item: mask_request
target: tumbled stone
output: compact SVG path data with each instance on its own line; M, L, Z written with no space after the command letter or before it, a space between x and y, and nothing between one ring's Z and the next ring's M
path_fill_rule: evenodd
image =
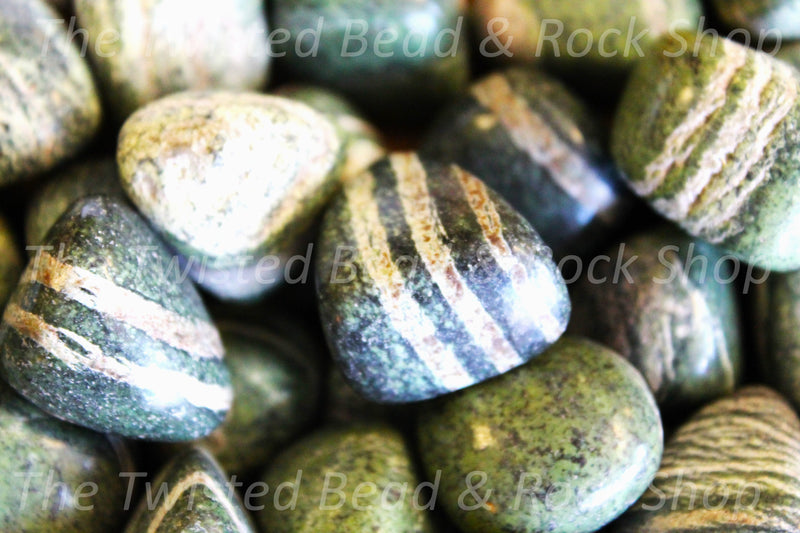
M734 31L747 30L755 43L762 43L766 40L785 40L800 39L800 1L796 0L712 0L711 4L723 24Z

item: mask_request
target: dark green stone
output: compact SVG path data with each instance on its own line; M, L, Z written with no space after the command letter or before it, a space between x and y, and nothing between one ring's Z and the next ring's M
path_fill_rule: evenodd
M508 531L578 533L595 531L618 516L644 492L657 470L662 450L662 427L655 401L640 374L616 353L590 341L565 337L529 364L500 377L432 403L420 415L418 427L419 452L429 479L441 471L440 503L456 524L466 533L503 532Z
M43 253L32 257L21 281L6 308L0 332L0 356L5 377L18 392L51 415L100 431L117 433L127 437L168 441L191 440L208 434L222 422L232 400L230 377L222 360L223 350L217 330L210 322L199 296L191 283L180 277L169 253L142 219L127 206L107 197L89 197L75 203L53 227L47 237Z
M701 241L696 241L671 228L665 227L639 234L607 250L592 272L584 273L581 282L572 288L574 312L568 331L594 339L610 347L627 359L643 374L662 409L672 414L733 392L742 375L743 357L741 351L733 259Z
M345 424L362 423L370 421L390 421L393 413L392 406L381 404L368 400L355 391L341 372L334 367L329 374L327 382L327 394L324 406L324 413L326 422L334 424Z
M13 234L7 224L4 218L0 217L0 312L3 309L15 286L22 271L23 265L23 259Z
M800 1L796 0L712 0L711 4L722 23L733 31L743 29L749 31L754 43L763 42L767 40L791 40L800 38Z

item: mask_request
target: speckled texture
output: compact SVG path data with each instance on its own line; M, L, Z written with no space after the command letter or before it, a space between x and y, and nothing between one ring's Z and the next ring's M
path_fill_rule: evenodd
M127 446L121 439L99 434L52 418L15 394L4 383L0 391L0 469L3 473L0 489L0 530L6 533L103 533L119 530L124 520L124 506L128 480L119 476L120 472L135 472Z
M800 247L789 244L800 240L800 159L796 148L800 143L800 74L785 63L727 40L707 37L697 42L694 36L680 34L659 43L660 52L643 61L630 80L617 112L612 133L612 153L632 188L664 216L680 224L687 232L735 253L745 261L774 270L800 269ZM678 53L683 49L693 50L697 46L698 53Z
M131 209L107 197L88 197L74 204L49 232L45 245L51 248L32 258L6 309L0 329L0 359L5 377L18 392L50 414L89 428L133 438L170 441L194 439L208 434L221 423L232 402L231 380L222 360L223 350L217 329L211 324L195 288L175 271L173 259L142 219Z
M749 31L754 42L758 42L758 38L776 40L779 35L782 40L791 40L800 38L800 0L711 0L711 4L724 26L734 30L741 28Z
M419 499L420 505L415 505L414 491L420 482L416 478L406 445L399 433L385 425L371 425L318 432L295 445L275 459L263 476L263 481L273 488L286 483L282 496L276 504L272 494L262 502L266 509L258 513L257 519L263 530L272 533L432 533L427 510L421 509L427 499L422 495ZM293 508L280 510L291 498L291 485L296 486L296 501ZM341 494L325 491L341 486Z
M320 235L316 267L318 295L322 323L335 360L355 389L369 400L394 403L422 400L466 387L517 367L552 344L565 331L570 309L565 285L548 249L527 222L479 180L458 167L422 161L414 153L397 153L373 165L368 172L346 184L326 215Z
M611 530L615 533L757 533L795 533L800 519L800 422L786 401L772 390L759 386L750 386L739 391L733 396L719 400L701 410L676 432L665 447L662 463L651 487Z
M0 310L1 312L16 285L23 268L23 262L22 255L14 237L4 218L0 216Z
M229 479L212 457L202 449L193 448L177 456L163 469L152 483L150 499L154 500L156 494L163 495L156 505L148 506L147 497L143 498L126 528L124 533L255 533L255 528L228 483Z
M51 21L63 18L41 0L8 0L0 3L0 186L32 176L47 170L76 153L93 136L101 121L101 105L88 66L70 43L63 26ZM46 53L42 53L46 43Z
M88 51L117 119L123 120L139 107L164 95L185 90L220 89L243 90L259 90L266 84L270 59L267 22L263 0L232 0L222 4L212 0L195 1L189 6L182 0L75 0L75 11L82 27L87 29L89 37Z
M440 503L452 519L465 533L520 532L580 533L595 531L619 515L644 492L658 468L663 442L662 427L655 401L640 374L616 353L589 341L565 337L532 362L506 375L432 403L421 413L418 428L419 452L429 479L441 470Z
M633 236L603 252L611 260L598 262L592 277L605 282L595 284L586 276L571 291L575 311L569 327L570 333L587 336L610 347L630 361L645 377L663 411L675 414L733 392L742 375L743 358L739 330L739 312L731 259L701 241L695 241L671 227L662 227ZM623 272L619 265L628 265Z
M607 156L603 154L597 126L583 104L570 94L565 86L543 74L528 69L516 68L492 74L473 84L467 95L451 104L435 121L420 148L421 154L446 163L456 163L481 179L502 196L529 221L558 257L575 253L582 254L597 248L627 213L632 203Z

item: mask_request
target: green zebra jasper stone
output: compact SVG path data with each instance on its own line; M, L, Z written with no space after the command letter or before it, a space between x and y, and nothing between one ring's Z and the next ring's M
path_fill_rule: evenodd
M334 358L354 389L368 399L392 404L422 400L467 387L519 366L557 340L565 330L571 309L565 285L549 250L526 221L478 179L457 166L425 161L412 153L397 153L376 163L366 172L346 185L327 212L320 235L316 267L318 295L322 324Z
M124 518L124 504L127 482L120 474L134 471L129 450L121 438L96 433L55 419L16 395L3 384L0 392L0 469L3 473L3 481L0 485L0 530L7 533L105 533L119 530Z
M176 273L175 260L135 211L108 197L89 197L75 203L49 232L43 250L32 258L6 308L0 328L0 360L5 378L23 396L53 416L96 430L134 438L164 441L190 440L206 435L221 423L232 402L231 380L223 361L223 349L218 332L212 324L194 287Z
M175 457L158 475L137 508L126 528L124 533L255 533L255 528L243 508L225 474L209 453L199 448L192 448Z
M91 139L101 122L101 106L88 65L78 53L59 21L63 18L42 0L4 0L0 5L0 62L4 66L0 70L0 186L46 171L75 154Z
M631 203L611 164L603 154L597 128L587 109L558 82L531 70L516 68L489 75L472 85L467 95L452 104L436 120L420 149L420 154L448 163L453 162L480 178L502 196L532 224L558 257L573 253L583 253L598 245L626 214Z
M715 398L732 393L742 375L743 360L739 330L739 316L731 257L725 256L706 243L695 241L676 230L666 227L638 234L604 253L609 260L600 262L590 275L572 288L573 316L569 328L570 333L588 337L610 347L628 360L643 374L663 412L670 414L701 405ZM627 265L621 276L618 265Z
M428 510L432 497L416 490L421 484L417 479L409 452L401 436L396 430L384 425L367 425L317 432L291 447L275 459L261 478L270 488L270 494L260 502L264 507L256 517L263 530L272 533L433 533Z
M800 420L785 400L770 389L760 386L751 386L740 390L734 396L718 400L702 409L677 431L666 445L661 466L651 486L642 497L610 530L620 533L753 533L757 532L795 533L800 521Z
M16 285L23 268L23 260L14 237L4 218L0 217L0 311L2 311L7 301Z
M658 46L660 52L651 54L640 64L630 79L616 116L612 134L612 153L632 188L664 216L678 223L689 233L734 253L747 262L773 270L800 269L800 247L794 246L800 239L800 158L797 151L800 141L800 78L796 70L764 53L751 50L729 40L707 36L700 39L681 33L661 41Z
M755 42L762 42L767 39L776 40L776 39L787 40L800 39L800 1L796 0L712 0L711 4L724 25L734 30L743 29L748 30Z
M438 400L420 413L417 432L421 460L429 478L440 475L439 502L464 533L506 532L549 533L582 533L595 531L621 514L644 492L658 469L664 441L658 407L640 374L619 355L591 341L565 337L529 364L493 380Z

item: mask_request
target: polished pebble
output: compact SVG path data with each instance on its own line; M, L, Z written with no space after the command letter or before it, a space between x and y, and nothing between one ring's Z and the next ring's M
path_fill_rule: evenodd
M347 184L327 212L319 240L316 269L321 320L335 360L356 391L370 400L393 403L423 400L469 386L519 366L557 340L566 328L570 310L566 287L548 249L527 222L478 179L458 167L423 161L414 153L397 153L373 165L369 171Z
M800 269L800 247L787 244L800 240L800 159L797 148L800 144L800 74L785 63L731 41L707 36L697 41L693 35L681 33L658 43L661 51L645 59L631 77L617 113L612 133L612 152L631 187L662 215L678 223L689 233L737 254L742 260L773 270Z
M0 311L2 311L8 299L12 293L22 272L23 266L23 259L15 238L5 219L0 216Z
M194 439L208 434L221 423L233 400L230 379L223 361L223 348L218 332L212 324L194 287L178 274L166 249L138 215L121 203L106 197L88 197L74 204L50 232L44 244L53 248L33 256L6 308L0 328L0 355L4 376L17 391L48 413L79 425L132 438L169 441Z
M618 354L590 341L566 337L530 363L503 376L445 398L422 410L417 430L420 457L429 479L441 472L439 500L453 521L466 533L525 531L529 533L589 533L612 521L644 492L658 469L663 443L662 427L655 401L640 374Z
M800 1L796 0L712 0L711 4L722 23L733 31L744 29L748 31L754 43L780 39L786 41L800 38Z
M662 463L653 483L646 493L611 529L614 533L681 533L742 532L796 533L800 521L800 422L795 413L782 397L763 386L750 386L739 391L733 396L716 401L704 408L678 429L665 447Z

